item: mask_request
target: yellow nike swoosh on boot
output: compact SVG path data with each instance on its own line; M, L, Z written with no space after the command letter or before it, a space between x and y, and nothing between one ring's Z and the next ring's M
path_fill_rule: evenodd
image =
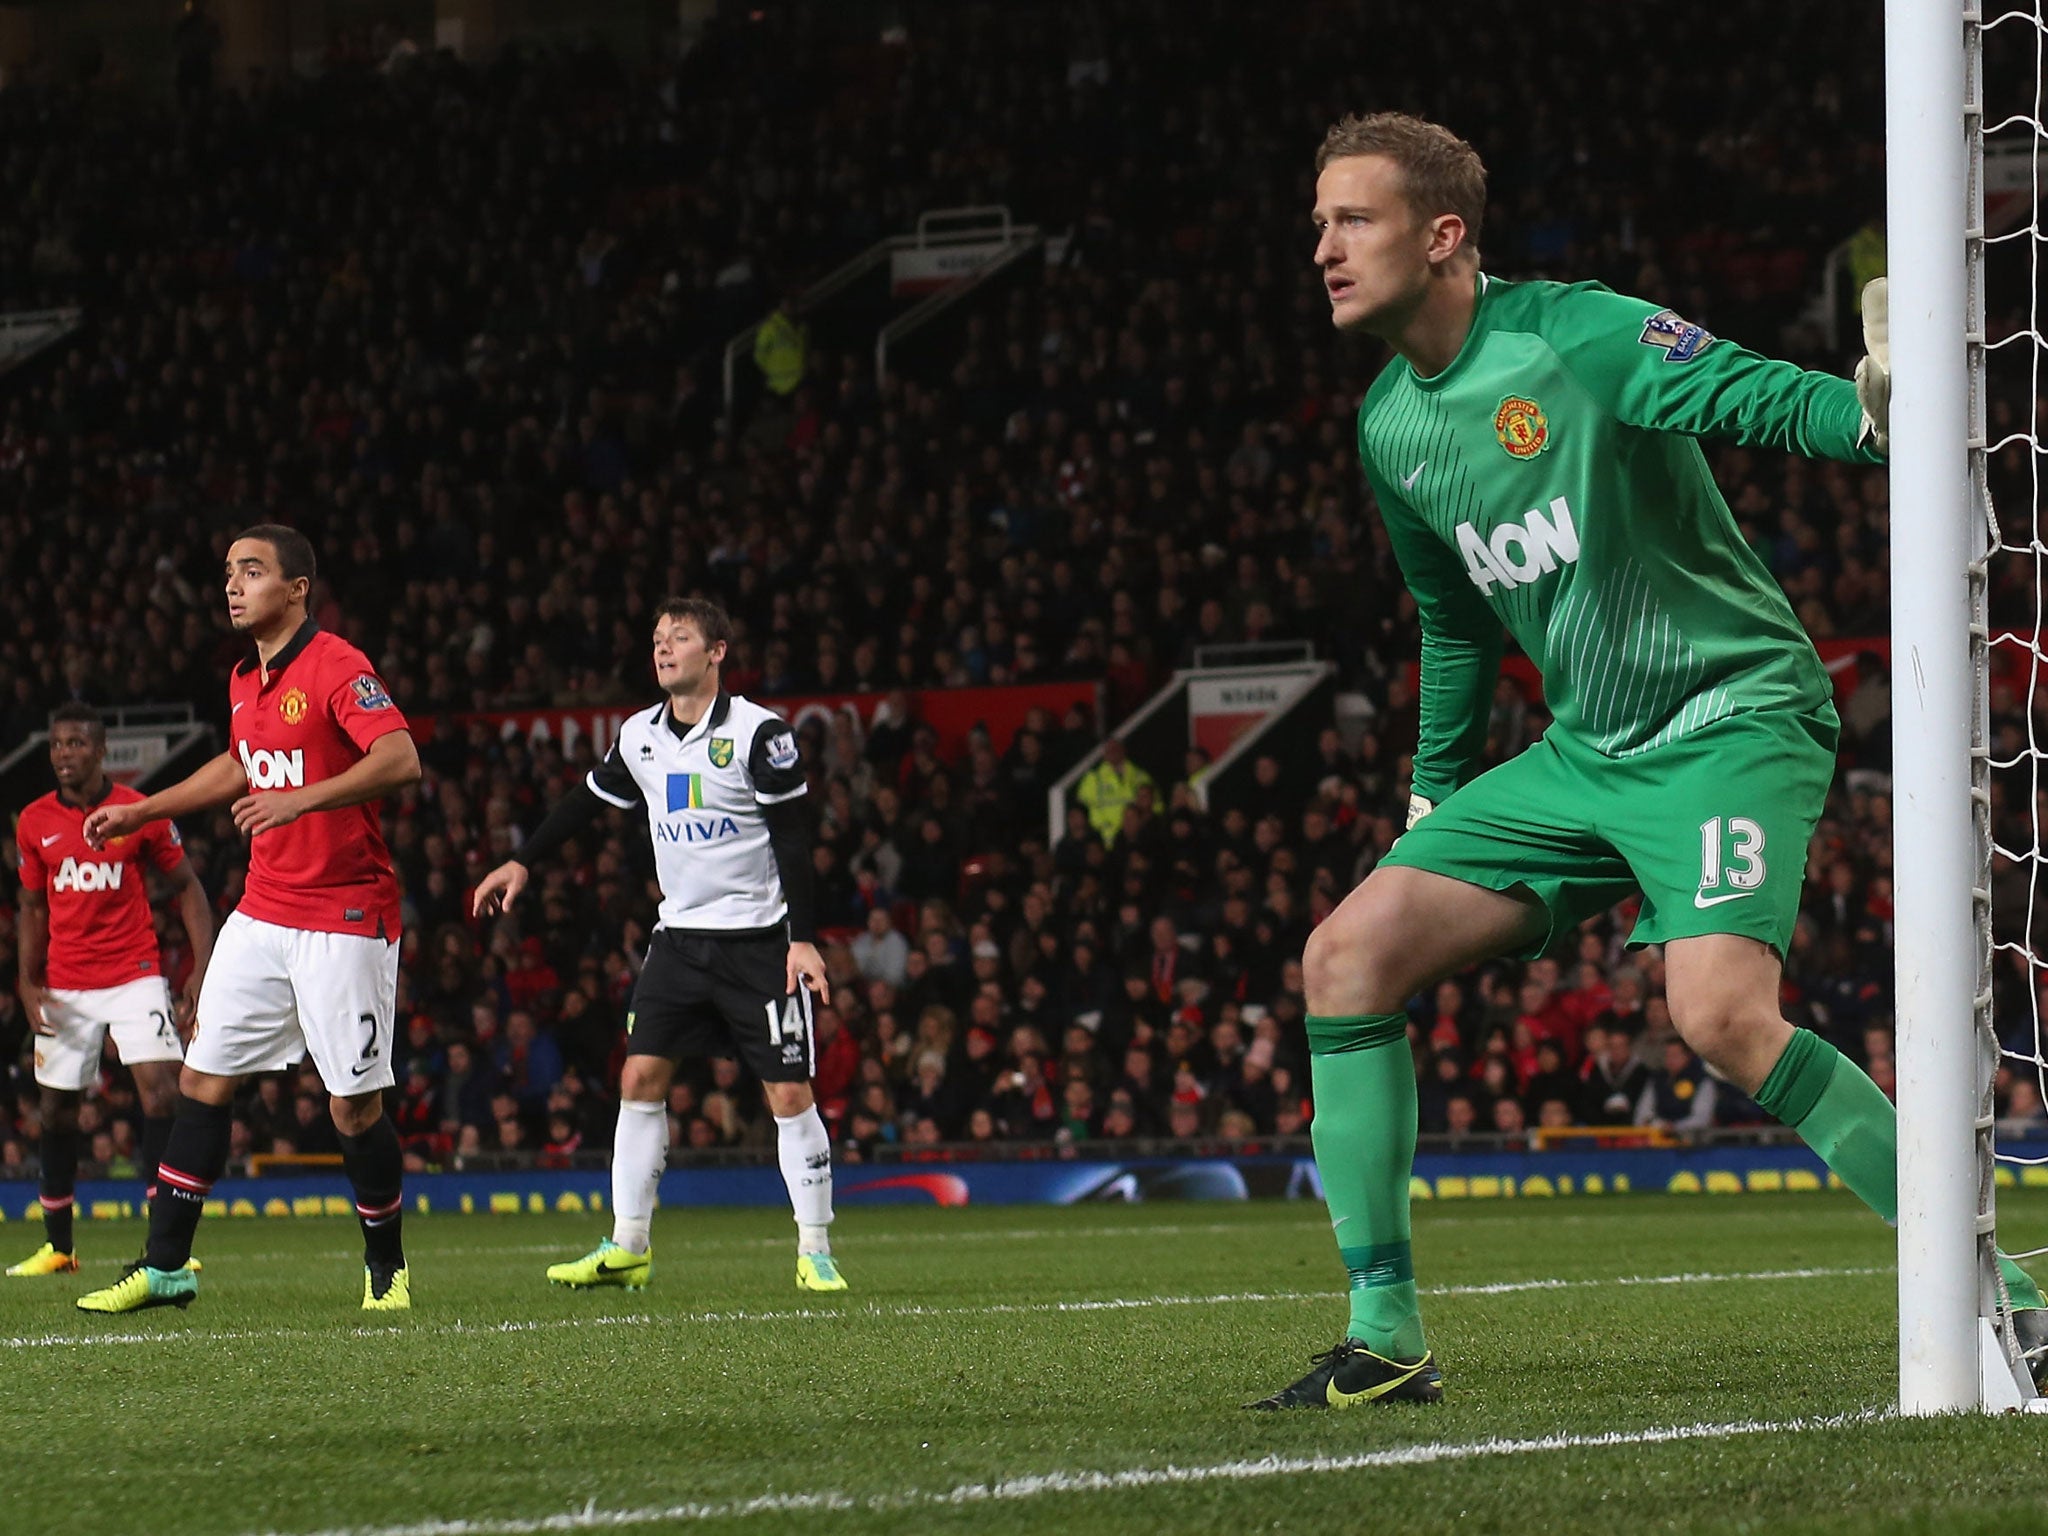
M1386 1381L1375 1384L1359 1392L1347 1393L1338 1388L1333 1377L1326 1386L1326 1400L1332 1408L1341 1408L1375 1400L1388 1394L1407 1384L1425 1371L1431 1359L1427 1356L1406 1368L1395 1366L1401 1373Z

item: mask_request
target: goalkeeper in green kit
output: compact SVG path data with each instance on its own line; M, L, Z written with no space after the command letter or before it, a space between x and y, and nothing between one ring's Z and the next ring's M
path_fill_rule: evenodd
M1383 338L1397 354L1373 384L1358 415L1358 450L1422 624L1420 719L1407 831L1377 868L1312 935L1304 953L1317 1163L1350 1289L1350 1326L1303 1378L1252 1407L1279 1408L1440 1399L1442 1378L1423 1331L1411 1258L1409 1198L1418 1104L1404 1002L1436 979L1500 955L1530 954L1637 891L1643 899L1631 942L1664 945L1667 1001L1676 1030L1709 1064L1800 1135L1846 1185L1888 1221L1897 1217L1894 1107L1858 1067L1779 1012L1780 964L1797 916L1807 846L1832 780L1838 726L1828 675L1773 577L1741 537L1695 439L1717 438L1861 464L1882 462L1890 402L1880 288L1865 301L1870 352L1854 383L1755 355L1662 308L1590 284L1508 283L1483 273L1478 252L1486 173L1475 151L1443 127L1387 113L1337 123L1318 154L1316 254L1337 328ZM1518 758L1479 772L1505 629L1539 668L1554 725ZM2009 1261L2004 1274L2016 1308L2041 1308L2041 1292Z

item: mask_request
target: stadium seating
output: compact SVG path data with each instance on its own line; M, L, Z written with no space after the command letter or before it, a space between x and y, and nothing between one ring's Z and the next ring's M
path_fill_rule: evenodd
M218 716L236 647L214 591L219 554L238 525L280 516L311 533L326 562L318 615L375 657L409 716L437 722L424 781L386 816L408 891L401 1124L418 1159L597 1153L610 1133L623 1008L652 913L644 836L618 815L541 876L513 919L468 922L464 894L587 764L587 752L453 724L464 711L615 707L648 696L648 613L669 590L719 596L742 625L728 681L751 695L1101 679L1110 718L1036 721L1033 744L940 759L908 727L806 726L828 915L849 940L879 908L905 938L900 957L832 949L838 1001L820 1016L820 1093L850 1156L894 1145L1175 1135L1238 1140L1300 1134L1308 1114L1298 959L1305 933L1391 845L1413 731L1414 616L1356 470L1350 413L1380 359L1329 334L1307 259L1304 168L1325 119L1358 101L1325 36L1236 7L1193 5L1166 26L1117 26L1089 69L1025 23L933 17L919 56L825 54L760 23L717 28L686 62L641 69L592 51L513 55L485 70L429 55L391 71L338 52L324 77L157 106L50 78L0 92L0 289L29 307L81 306L83 328L0 382L1 756L39 729L56 702L184 700ZM1474 28L1455 46L1527 55L1460 96L1434 22L1391 17L1377 54L1429 60L1386 103L1436 112L1479 144L1505 191L1481 242L1500 273L1586 277L1668 300L1721 335L1838 370L1806 313L1822 254L1865 218L1878 183L1870 69L1802 97L1735 61L1739 37L1804 23L1750 0L1726 8L1727 57L1666 62L1635 11L1596 31ZM1307 639L1374 708L1362 741L1327 734L1310 800L1213 820L1165 783L1156 817L1113 843L1043 833L1043 787L1203 642ZM1426 1133L1513 1135L1545 1118L1635 1117L1668 1035L1656 958L1625 955L1626 912L1583 933L1575 956L1449 982L1414 1008ZM714 389L719 351L772 300L931 206L994 199L1071 236L1062 261L969 321L948 367L879 381L861 354L816 346L788 410L721 426ZM1889 873L1884 672L1867 661L1845 677L1845 780L1816 844L1787 1005L1889 1081ZM1720 448L1713 462L1745 531L1817 638L1881 633L1887 610L1883 476ZM767 1145L758 1101L721 1065L676 1087L671 1135L693 1149ZM35 1135L7 942L0 1040L11 1074L0 1159L18 1165ZM1547 106L1586 77L1657 104L1631 127L1580 137ZM238 1151L302 1151L294 1084L270 1084L242 1106ZM184 830L220 910L239 893L238 840L218 817ZM1745 143L1683 137L1685 75L1723 96L1716 117L1755 125ZM1542 730L1541 704L1504 686L1489 750L1505 758ZM1641 1079L1626 1099L1586 1052L1590 1032L1625 1032Z

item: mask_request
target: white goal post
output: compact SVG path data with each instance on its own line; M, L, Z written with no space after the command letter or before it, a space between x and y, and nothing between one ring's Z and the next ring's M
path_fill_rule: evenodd
M1885 12L1888 270L1893 378L1890 450L1899 1199L1900 1411L1909 1414L2014 1408L2033 1391L2005 1330L1995 1257L1992 1083L1999 1052L1991 1015L1988 561L1998 537L1989 516L1986 437L1982 49L1991 26L1972 0L1887 0Z

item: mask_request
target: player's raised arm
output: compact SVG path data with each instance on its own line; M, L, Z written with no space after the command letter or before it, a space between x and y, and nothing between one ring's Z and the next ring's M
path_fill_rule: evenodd
M242 765L232 753L223 752L177 784L132 804L102 804L87 817L83 828L89 845L100 849L112 838L131 834L155 819L171 820L233 801L247 790L247 777Z
M549 857L609 808L632 809L643 803L639 786L624 764L616 741L604 759L556 804L508 860L485 876L472 895L472 914L481 916L509 909L523 891L535 863Z
M1410 807L1410 824L1478 772L1482 764L1491 703L1503 648L1503 628L1439 538L1392 492L1368 458L1366 471L1404 578L1416 602L1421 623L1420 685L1418 695L1419 727L1410 793L1424 804Z
M1546 331L1556 352L1579 383L1620 421L1630 426L1700 437L1722 437L1813 457L1871 464L1882 460L1854 382L1766 357L1711 333L1668 309L1588 283L1557 290L1556 311Z

